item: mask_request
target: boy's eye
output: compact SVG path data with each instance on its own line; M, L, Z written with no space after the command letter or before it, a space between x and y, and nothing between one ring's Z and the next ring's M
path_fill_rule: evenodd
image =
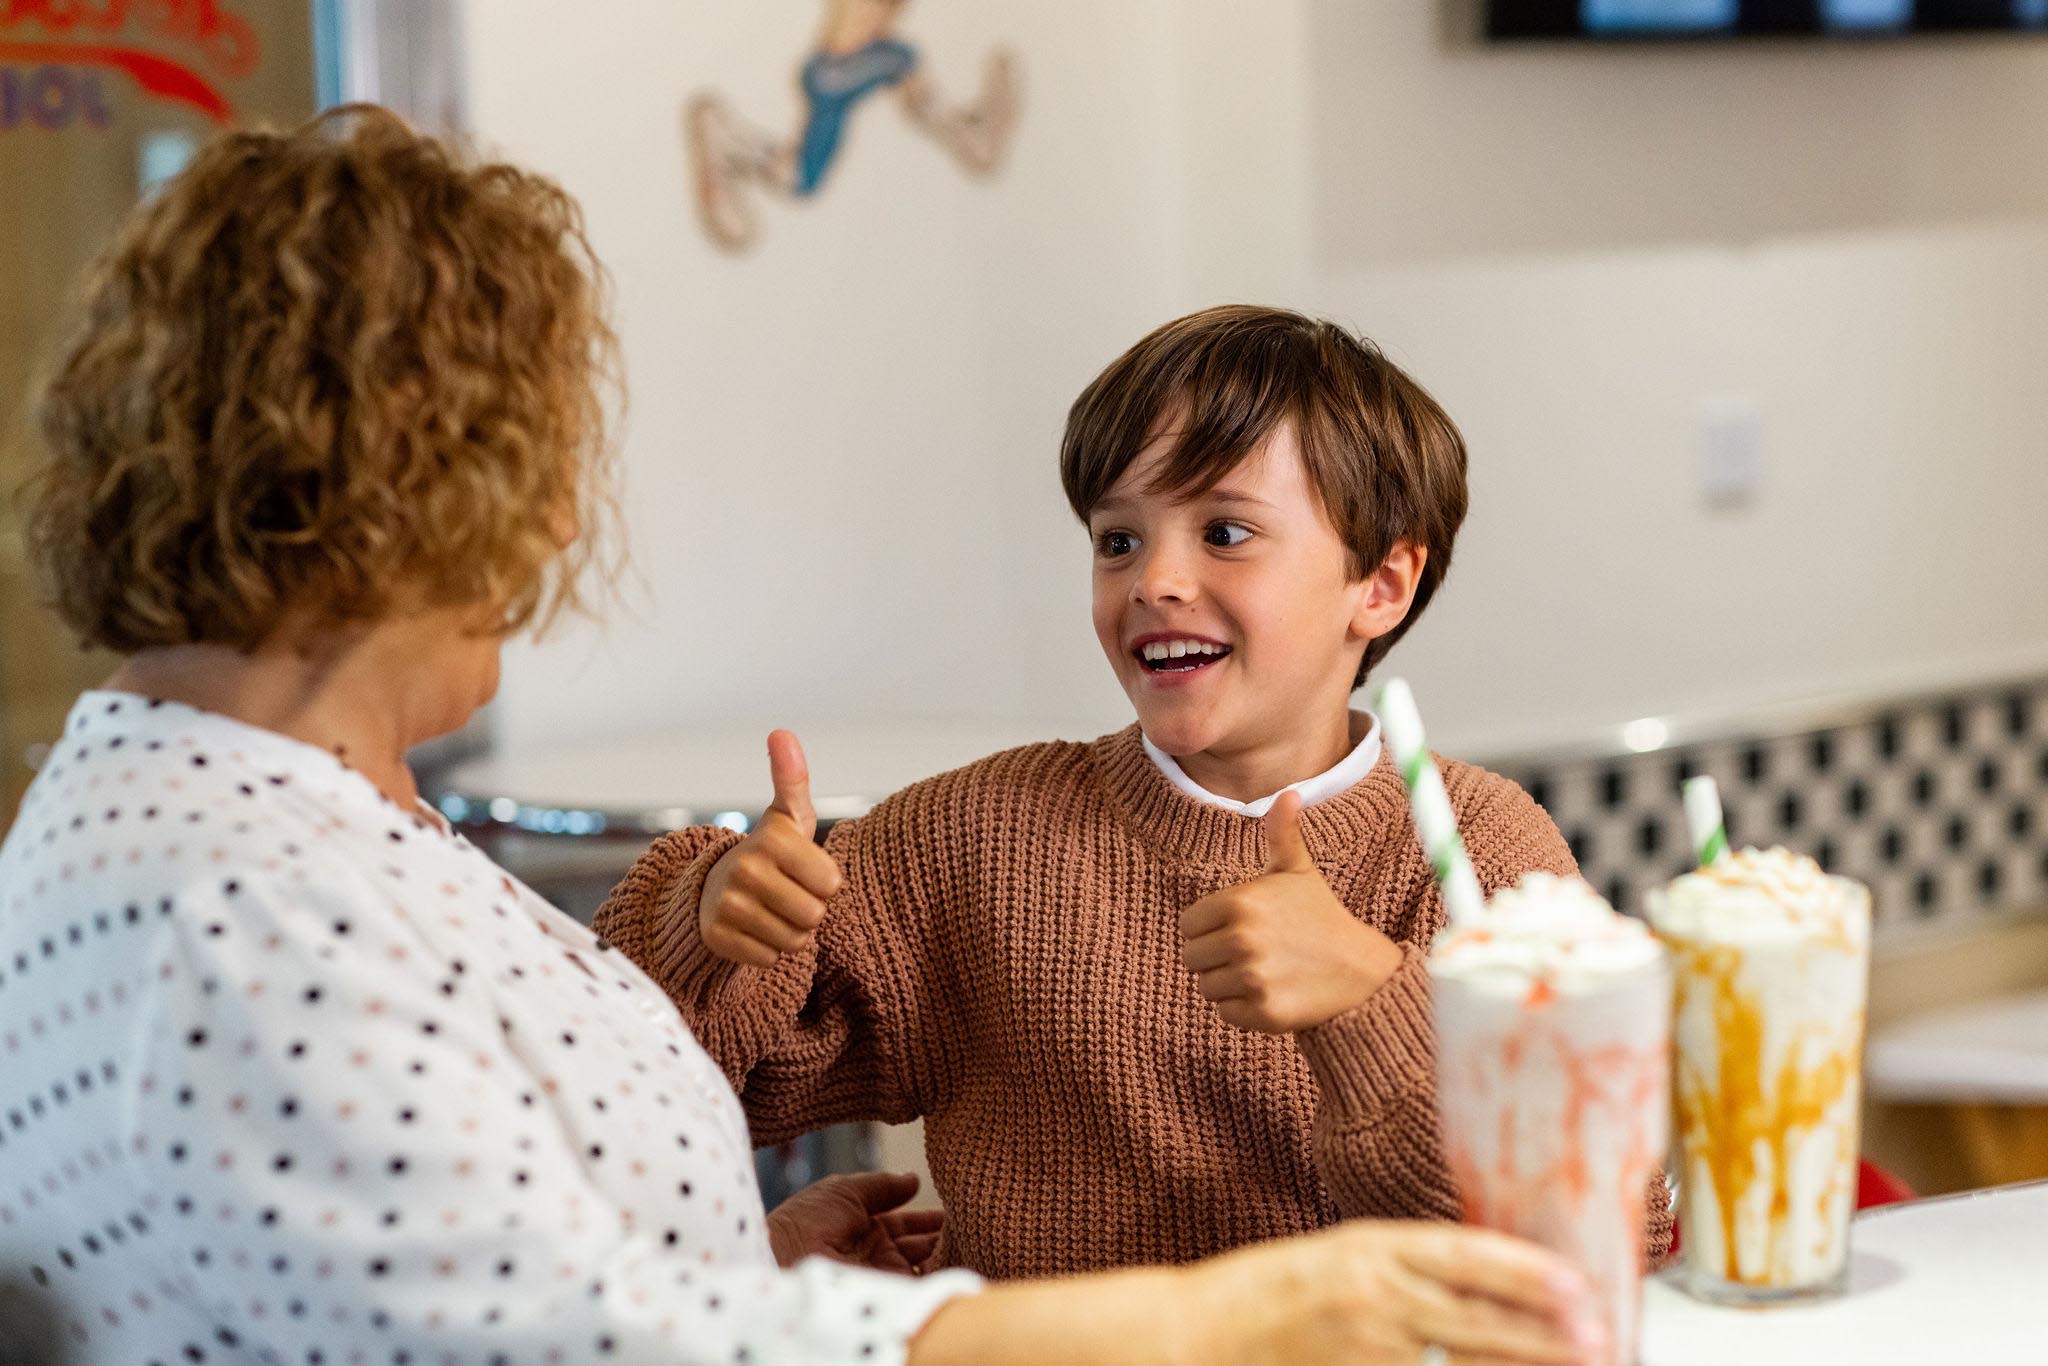
M1205 543L1217 547L1231 547L1242 544L1253 535L1249 529L1238 524L1227 522L1215 522L1208 527L1205 534Z
M1096 536L1096 545L1097 553L1106 558L1114 558L1129 554L1135 547L1135 537L1128 532L1118 531L1108 531Z

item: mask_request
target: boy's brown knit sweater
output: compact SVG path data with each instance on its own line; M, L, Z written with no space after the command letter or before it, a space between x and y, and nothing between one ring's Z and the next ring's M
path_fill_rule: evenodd
M644 855L599 913L596 927L664 985L741 1096L757 1142L774 1143L836 1121L924 1119L929 1163L948 1214L940 1260L997 1277L1039 1276L1194 1258L1354 1216L1456 1218L1461 1208L1439 1144L1434 1103L1434 1040L1421 952L1444 918L1396 770L1386 756L1360 784L1301 813L1305 841L1338 899L1407 949L1398 973L1360 1008L1292 1038L1252 1034L1221 1022L1182 963L1178 916L1203 895L1261 874L1268 854L1261 822L1187 798L1147 759L1136 726L1089 744L1049 743L1008 751L913 786L830 832L826 844L846 875L811 946L762 971L711 955L697 935L697 903L706 873L738 836L704 827L665 836ZM1571 855L1550 819L1513 783L1470 765L1445 763L1444 778L1482 884L1491 891L1534 869L1574 873ZM1652 1259L1661 1261L1671 1237L1661 1183L1649 1195Z

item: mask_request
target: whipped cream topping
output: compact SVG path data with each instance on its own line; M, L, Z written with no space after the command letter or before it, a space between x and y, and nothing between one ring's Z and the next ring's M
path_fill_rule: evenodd
M1828 874L1812 858L1778 847L1763 851L1748 847L1704 869L1681 876L1649 897L1649 916L1660 932L1686 939L1726 940L1791 935L1840 934L1859 939L1869 933L1870 899L1866 887L1850 879Z
M1562 993L1594 989L1656 963L1663 949L1645 924L1619 914L1583 880L1530 871L1516 886L1496 892L1478 918L1446 929L1431 947L1430 972L1513 993L1542 982Z

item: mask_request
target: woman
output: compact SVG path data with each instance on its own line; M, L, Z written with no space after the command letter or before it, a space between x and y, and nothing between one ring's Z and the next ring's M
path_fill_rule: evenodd
M570 601L607 501L600 381L610 346L575 205L549 182L500 164L472 168L386 114L354 109L286 135L235 134L213 145L130 222L96 268L84 323L61 359L42 408L51 461L35 497L30 542L56 607L86 642L124 657L104 689L84 695L0 851L0 1173L0 1278L19 1276L85 1361L1047 1361L1577 1359L1572 1328L1587 1319L1577 1277L1535 1249L1470 1231L1359 1225L1190 1267L993 1288L964 1273L902 1276L930 1251L932 1228L889 1212L910 1190L899 1177L840 1178L763 1214L736 1100L658 989L600 940L505 875L422 806L403 758L412 745L461 725L494 691L501 639Z

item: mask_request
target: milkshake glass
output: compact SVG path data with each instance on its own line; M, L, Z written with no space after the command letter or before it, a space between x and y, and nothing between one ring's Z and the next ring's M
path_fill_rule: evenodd
M1685 1285L1697 1297L1723 1303L1758 1305L1838 1294L1844 1284L1857 1181L1861 1063L1869 964L1870 897L1861 883L1825 874L1813 860L1781 849L1746 849L1650 894L1649 917L1671 951L1674 968L1674 1092L1681 1153L1680 1207Z
M1534 1240L1570 1258L1586 1273L1605 1312L1617 1361L1635 1361L1648 1184L1663 1161L1669 1135L1669 1041L1671 982L1667 956L1645 925L1617 914L1583 881L1531 872L1517 887L1498 892L1483 911L1439 935L1429 956L1438 1044L1438 1092L1446 1150L1468 1221Z

